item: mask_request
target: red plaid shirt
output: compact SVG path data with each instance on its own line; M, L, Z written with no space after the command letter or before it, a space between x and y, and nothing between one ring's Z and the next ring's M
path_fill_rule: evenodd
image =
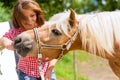
M40 78L40 75L38 67L39 67L38 63L38 59L34 57L30 56L32 57L28 56L24 58L20 58L18 64L18 69L19 69L23 72L30 76L38 78L39 76ZM16 29L14 28L12 29L11 29L7 32L5 33L4 37L6 37L11 40L15 39L13 38L15 37L19 34L23 32L25 30L20 29ZM45 74L47 69L49 65L49 63L47 62L43 63L42 64L42 71L45 76Z
M25 58L20 58L18 65L18 69L19 69L25 73L30 76L37 77L37 78L40 77L39 69L37 68L41 65L38 65L38 59L34 57L28 56ZM44 74L45 76L45 73L48 67L49 63L47 62L43 63L42 64L42 71ZM44 58L44 60L45 60L45 59Z

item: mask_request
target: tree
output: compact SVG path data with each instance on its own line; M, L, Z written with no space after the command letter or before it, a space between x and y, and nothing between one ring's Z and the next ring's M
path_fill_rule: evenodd
M98 12L103 11L113 11L119 9L120 9L120 0L36 0L40 5L40 6L44 11L46 19L50 19L48 18L55 14L59 12L62 12L71 8L75 10L78 14L82 14L87 13L93 11L100 11ZM0 0L0 2L3 2L4 3L3 7L4 5L6 8L10 7L8 8L12 9L14 4L15 4L16 0Z
M3 6L3 3L0 2L0 22L4 21L8 21L10 18L10 14L9 10L6 10L8 9Z

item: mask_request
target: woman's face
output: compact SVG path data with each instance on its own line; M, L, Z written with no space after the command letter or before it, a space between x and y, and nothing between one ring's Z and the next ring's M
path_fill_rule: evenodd
M37 17L35 12L31 10L24 10L23 13L24 17L21 22L25 30L32 29L36 27L37 27L37 22L36 24Z

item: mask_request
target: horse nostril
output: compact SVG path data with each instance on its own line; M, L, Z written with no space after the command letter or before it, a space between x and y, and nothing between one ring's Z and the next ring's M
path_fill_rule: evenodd
M17 38L16 40L15 38L14 44L20 43L22 41L21 38Z

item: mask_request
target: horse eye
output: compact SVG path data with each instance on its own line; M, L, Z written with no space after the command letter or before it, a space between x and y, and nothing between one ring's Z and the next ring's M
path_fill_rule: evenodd
M60 35L62 34L58 31L60 30L54 29L53 28L52 33L54 33L56 35Z

